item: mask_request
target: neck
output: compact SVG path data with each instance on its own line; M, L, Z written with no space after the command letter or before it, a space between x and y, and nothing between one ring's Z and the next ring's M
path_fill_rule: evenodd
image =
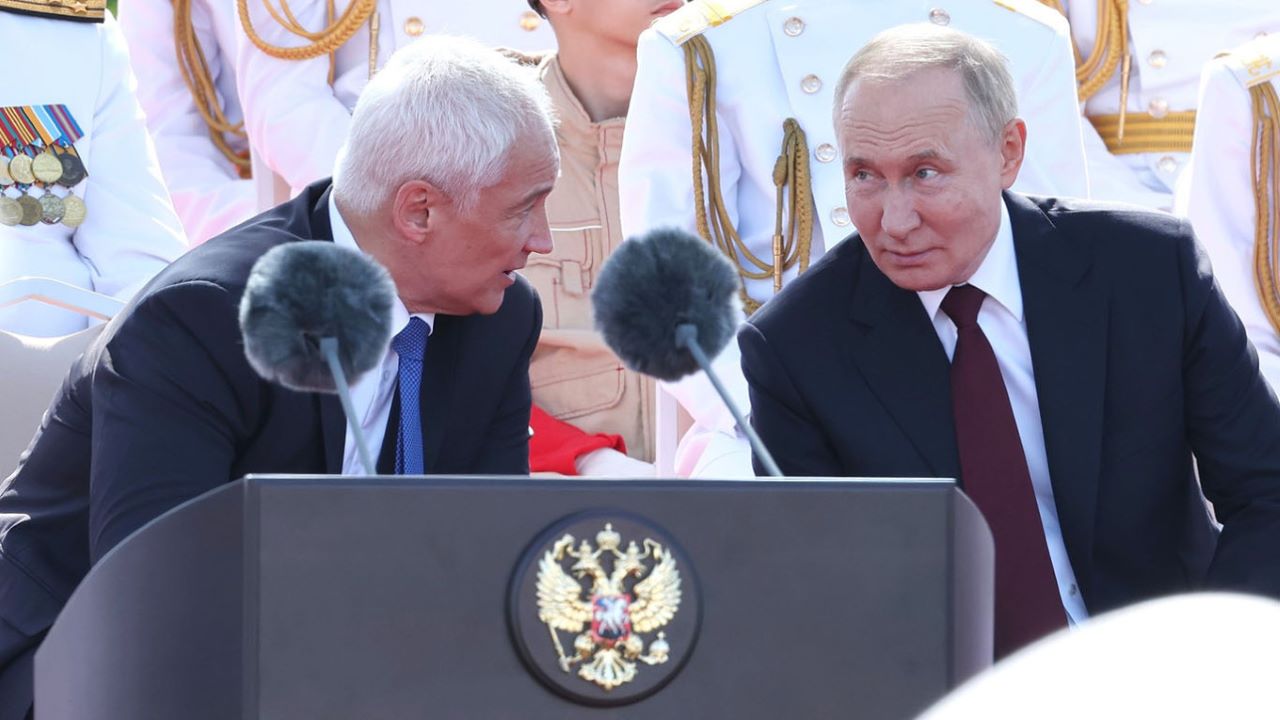
M632 45L620 45L606 38L585 34L571 42L561 44L557 52L560 67L572 91L587 113L592 123L626 116L636 72L636 47Z

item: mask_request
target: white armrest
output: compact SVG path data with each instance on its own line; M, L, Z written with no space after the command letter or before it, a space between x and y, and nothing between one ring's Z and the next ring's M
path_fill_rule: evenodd
M101 320L108 320L126 306L124 302L113 297L50 278L26 276L0 284L0 308L6 307L28 300L36 300Z

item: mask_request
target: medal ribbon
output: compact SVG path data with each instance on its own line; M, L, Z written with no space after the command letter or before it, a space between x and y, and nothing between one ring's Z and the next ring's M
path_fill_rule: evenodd
M83 136L83 132L70 113L64 105L49 105L40 108L51 117L53 125L57 127L63 139L67 145L72 145Z
M14 131L21 145L30 146L35 144L36 132L22 112L22 108L14 107L0 108L0 113L8 123L8 127Z
M12 149L16 151L23 145L17 131L9 121L7 113L8 108L0 108L0 145L7 149Z
M21 108L24 118L35 130L46 147L54 145L55 137L43 120L37 107L28 106Z

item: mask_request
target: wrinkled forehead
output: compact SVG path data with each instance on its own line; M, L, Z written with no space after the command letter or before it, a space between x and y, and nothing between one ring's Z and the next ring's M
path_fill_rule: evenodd
M941 140L971 125L971 105L958 74L948 70L923 71L897 79L859 78L851 84L842 101L836 129L840 143L847 150L854 146L868 144L875 145L911 143L915 144L934 138Z

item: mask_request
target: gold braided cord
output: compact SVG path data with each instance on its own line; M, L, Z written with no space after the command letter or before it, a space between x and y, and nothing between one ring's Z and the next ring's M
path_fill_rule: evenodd
M716 69L714 55L707 40L699 35L684 43L687 88L691 121L692 169L696 227L699 234L733 262L742 278L756 280L773 278L777 289L783 272L798 265L801 273L808 268L812 236L812 191L809 179L808 152L803 131L793 119L785 121L782 154L775 166L774 177L778 200L772 262L762 260L752 253L733 226L721 192L718 123L716 115ZM745 309L752 314L762 304L749 296L744 285L740 290ZM785 231L783 225L784 199L790 199L790 213Z
M1112 154L1191 152L1196 118L1196 110L1169 112L1165 117L1156 118L1147 113L1128 113L1127 120L1118 114L1104 114L1092 115L1087 118ZM1122 137L1120 133L1123 125L1126 134Z
M333 53L350 39L365 23L376 8L376 0L353 0L338 19L333 21L334 9L333 0L328 0L328 20L325 28L317 32L311 32L302 27L293 15L286 0L280 0L283 17L275 8L271 0L261 0L272 18L292 34L309 41L307 45L292 47L277 46L269 43L258 34L252 24L249 14L247 0L236 0L239 18L246 35L255 46L269 56L286 60L306 60Z
M244 138L246 134L242 122L233 124L227 119L218 96L204 52L195 33L191 17L191 0L173 0L174 10L174 34L178 66L198 111L208 128L211 140L219 151L237 170L241 177L250 178L250 160L248 152L236 151L227 136Z
M1277 250L1277 241L1280 234L1280 100L1272 83L1265 82L1251 88L1254 127L1251 163L1255 200L1255 236L1254 273L1259 298L1272 327L1280 332L1280 263Z
M1079 101L1083 103L1098 93L1115 75L1118 67L1121 74L1118 137L1122 143L1125 137L1127 109L1131 71L1131 61L1128 34L1128 0L1097 0L1097 33L1093 49L1088 57L1084 57L1073 36L1072 43L1076 59L1076 73ZM1059 0L1040 0L1041 4L1055 9L1065 16L1067 12Z

